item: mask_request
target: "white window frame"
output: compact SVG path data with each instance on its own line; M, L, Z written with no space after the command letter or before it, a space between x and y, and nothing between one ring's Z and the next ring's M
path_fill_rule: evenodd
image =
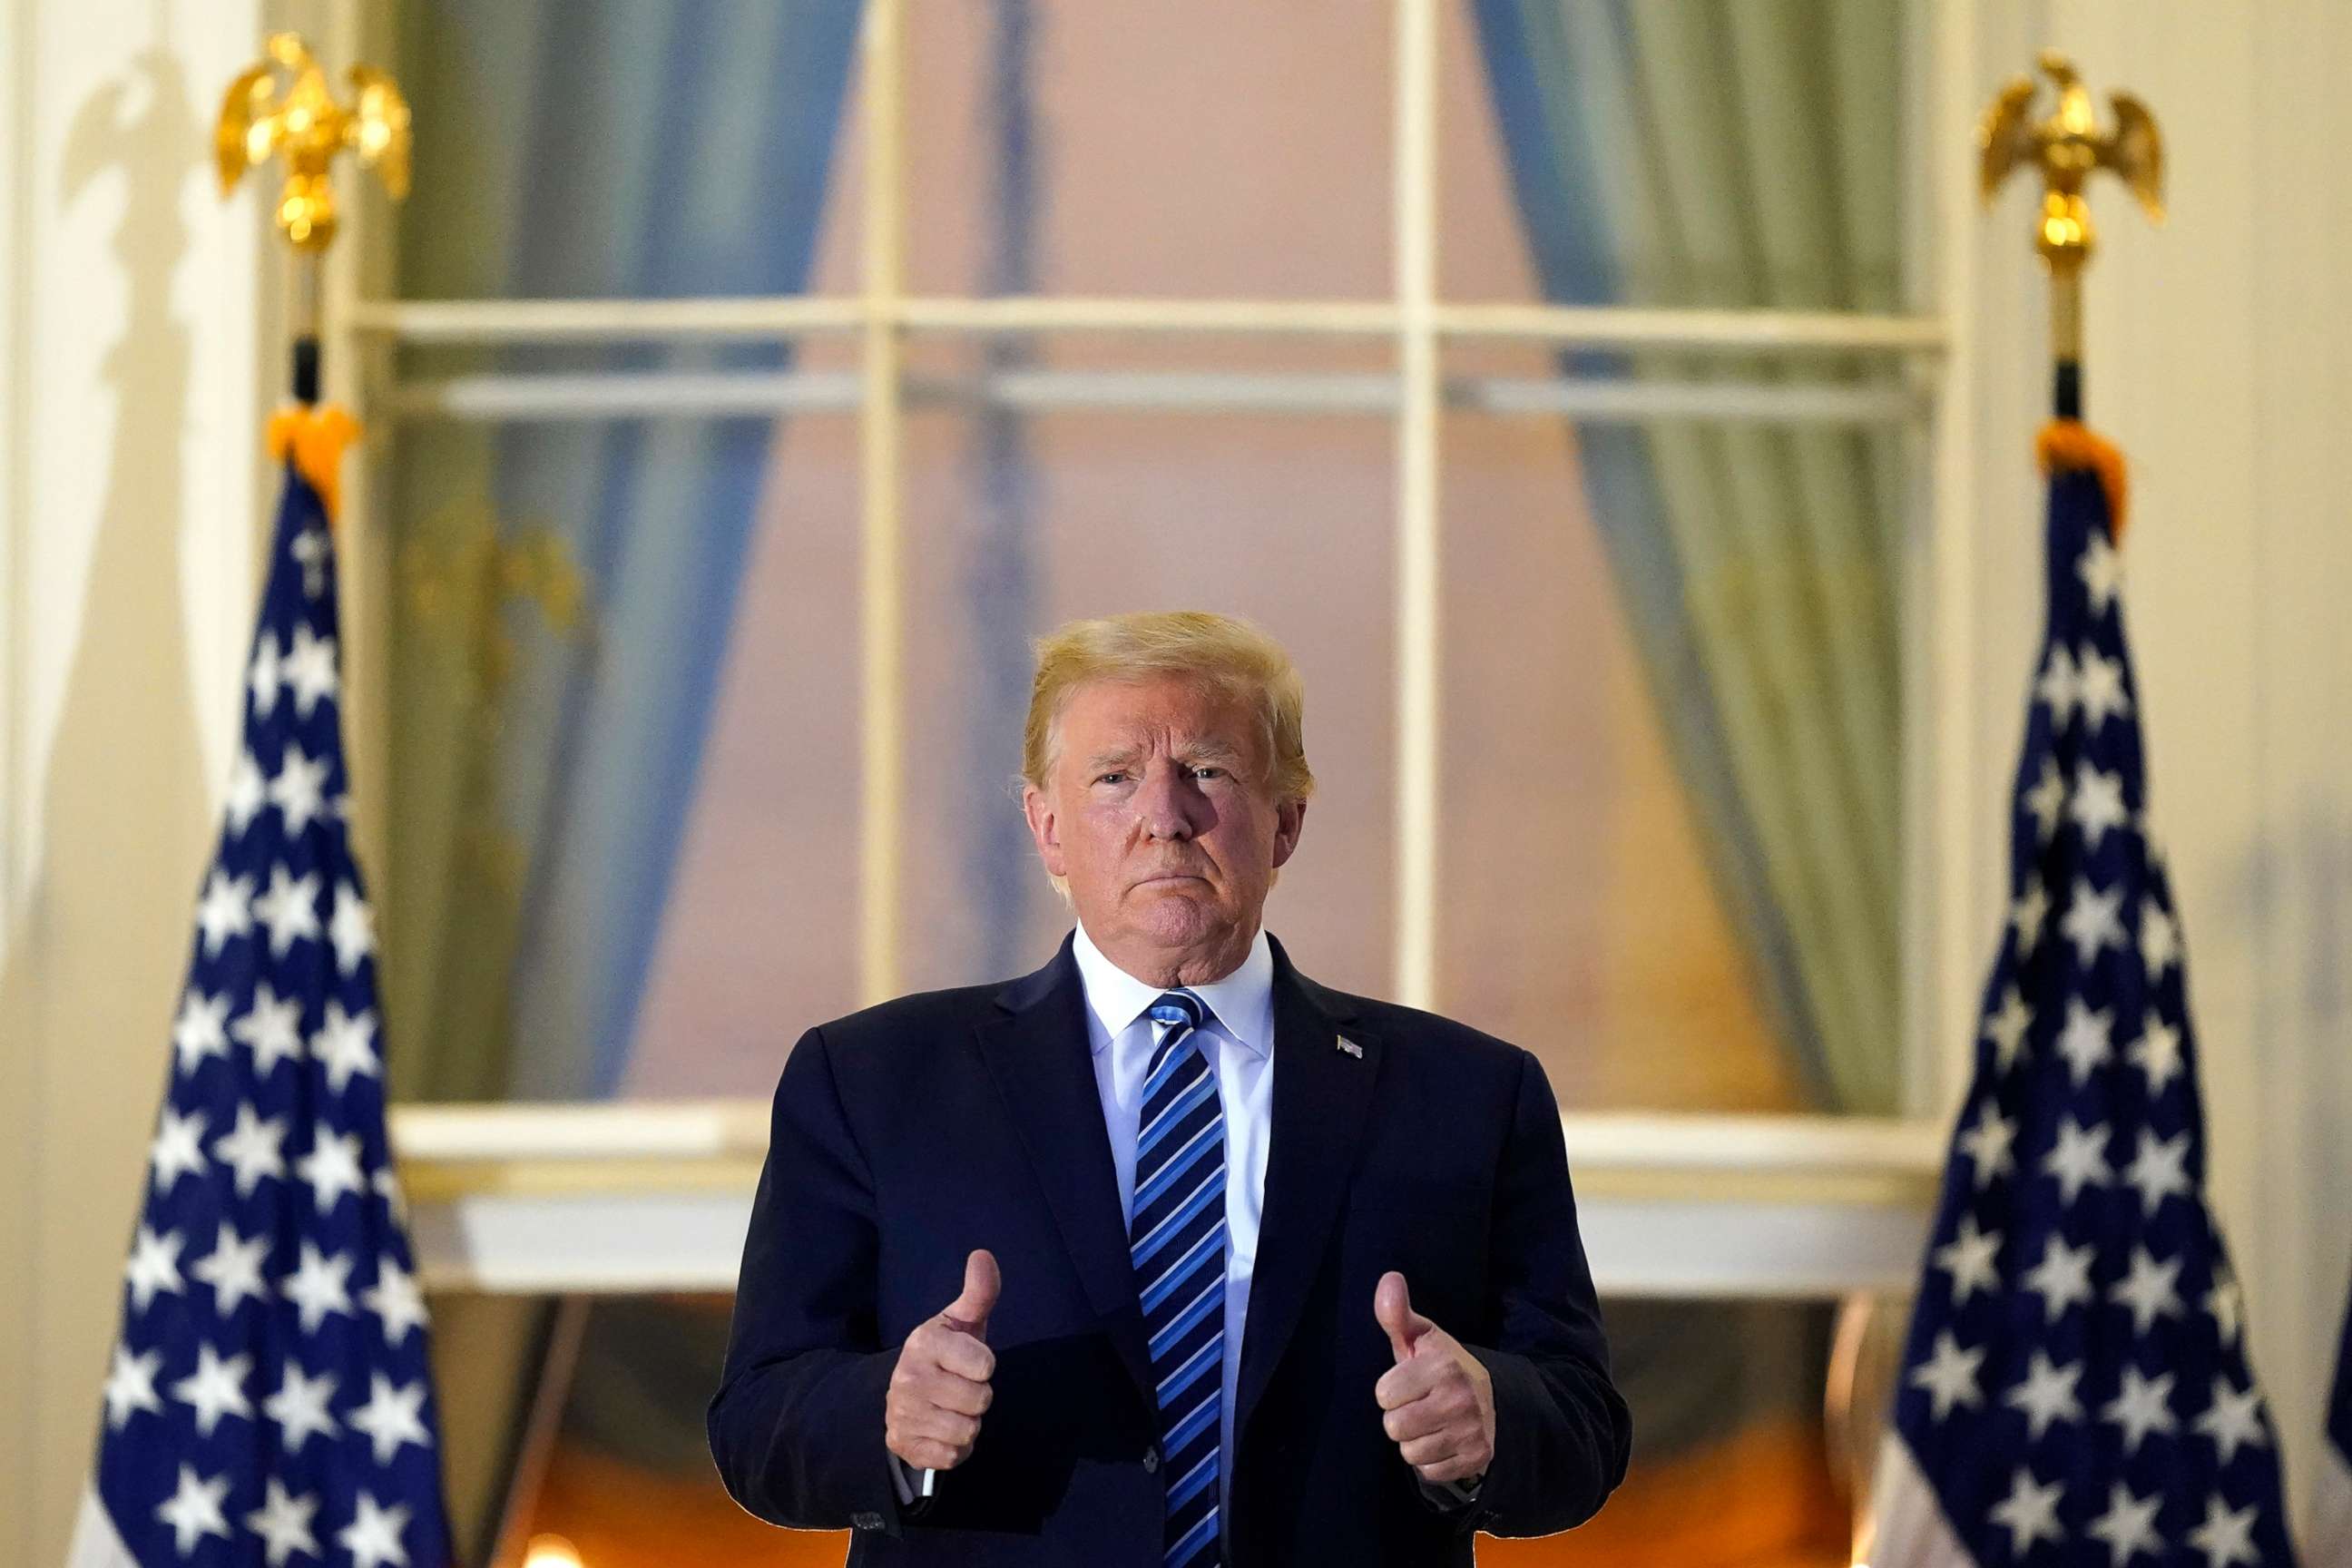
M1394 0L1394 290L1386 300L1213 301L1037 296L963 300L910 295L904 286L904 0L866 0L859 100L866 124L863 289L855 296L668 300L404 300L390 298L364 201L327 270L329 390L362 420L607 417L619 413L856 412L862 442L862 721L860 992L877 1001L899 990L891 915L898 884L903 708L900 450L908 335L1118 329L1139 334L1256 333L1394 342L1395 374L1256 377L1025 372L992 392L1028 406L1386 411L1395 421L1398 747L1393 994L1410 1005L1433 1002L1439 900L1441 353L1445 343L1492 339L1568 347L1894 354L1905 366L1916 500L1904 554L1905 714L1904 1115L1897 1118L1562 1113L1595 1279L1610 1295L1817 1298L1910 1288L1942 1162L1946 1110L1965 1082L1982 952L1969 864L1985 804L1971 799L1974 691L1970 315L1973 208L1964 160L1977 67L1971 6L1920 0L1907 8L1906 97L1930 155L1906 254L1923 311L1906 316L1452 303L1438 299L1437 7L1449 0ZM689 1104L398 1106L391 1112L427 1284L513 1293L730 1289L768 1129L763 1100ZM861 370L766 376L471 376L396 384L383 374L392 345L803 337L857 333ZM363 444L344 501L355 817L363 853L383 863L388 718L381 652L392 558ZM1677 414L1825 424L1884 416L1887 392L1800 385L1632 386L1565 379L1486 383L1480 405L1500 414ZM383 58L390 34L383 8L331 0L328 58Z

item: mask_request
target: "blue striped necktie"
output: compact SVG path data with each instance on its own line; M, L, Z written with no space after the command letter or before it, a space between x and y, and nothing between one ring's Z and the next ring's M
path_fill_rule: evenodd
M1216 1560L1218 1541L1219 1460L1226 1259L1224 1123L1214 1075L1197 1033L1210 1011L1198 995L1181 989L1162 994L1147 1012L1160 1028L1139 1111L1131 1225L1131 1255L1157 1386L1160 1435L1159 1468L1165 1487L1165 1568L1188 1568Z

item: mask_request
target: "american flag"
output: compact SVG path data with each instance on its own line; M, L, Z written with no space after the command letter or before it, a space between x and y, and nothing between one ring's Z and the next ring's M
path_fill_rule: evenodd
M241 740L215 858L202 885L187 980L170 1034L171 1062L122 1289L121 1331L106 1379L94 1479L78 1527L73 1563L80 1565L351 1564L360 1568L444 1568L449 1559L426 1352L426 1320L387 1149L373 923L346 828L334 552L320 493L290 461L246 687Z
M2309 1539L2314 1563L2352 1565L2352 1313L2347 1313L2339 1341L2337 1363L2326 1420L2326 1442L2313 1481L2313 1532Z
M2148 840L2140 710L2124 634L2119 562L2105 483L2084 461L2094 437L2063 425L2044 438L2053 464L2047 518L2048 616L2013 794L2009 918L1982 1004L1976 1066L1954 1137L1909 1335L1879 1493L1874 1568L1966 1563L2284 1568L2290 1562L2275 1434L2248 1366L2241 1296L2204 1194L2204 1136L2179 923L2164 862Z

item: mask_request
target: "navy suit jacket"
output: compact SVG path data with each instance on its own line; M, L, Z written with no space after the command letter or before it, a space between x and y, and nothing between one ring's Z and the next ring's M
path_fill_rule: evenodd
M808 1031L788 1057L774 1099L772 1142L750 1222L723 1378L707 1413L711 1449L729 1492L751 1513L783 1526L853 1530L851 1564L1055 1564L1074 1568L1157 1568L1163 1550L1153 1381L1091 1057L1081 980L1067 940L1049 964L1021 981L907 996ZM1612 1383L1552 1091L1530 1053L1438 1016L1317 986L1274 944L1274 1077L1269 1164L1241 1361L1223 1556L1237 1568L1471 1563L1473 1531L1537 1536L1591 1516L1623 1475L1630 1438L1629 1413ZM1378 1279L1402 1269L1415 1308L1466 1345L1490 1371L1497 1417L1495 1456L1475 1504L1445 1512L1430 1500L1384 1431L1373 1385L1394 1359L1372 1310ZM883 1403L900 1344L960 1294L968 1253L992 1250L1003 1282L986 1335L996 1355L992 1401L967 1462L940 1474L934 1498L901 1509L886 1457Z

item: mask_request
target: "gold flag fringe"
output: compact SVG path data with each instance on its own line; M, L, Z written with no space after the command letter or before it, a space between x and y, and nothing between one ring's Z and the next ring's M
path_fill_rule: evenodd
M2088 469L2097 475L2107 498L2112 542L2121 544L2126 520L2127 484L2125 459L2117 447L2077 421L2059 419L2043 425L2037 438L2035 454L2043 473Z
M283 462L290 457L303 478L319 493L331 523L339 517L341 460L345 450L362 436L361 426L347 411L334 405L292 406L280 410L270 416L267 435L268 448L273 458Z

